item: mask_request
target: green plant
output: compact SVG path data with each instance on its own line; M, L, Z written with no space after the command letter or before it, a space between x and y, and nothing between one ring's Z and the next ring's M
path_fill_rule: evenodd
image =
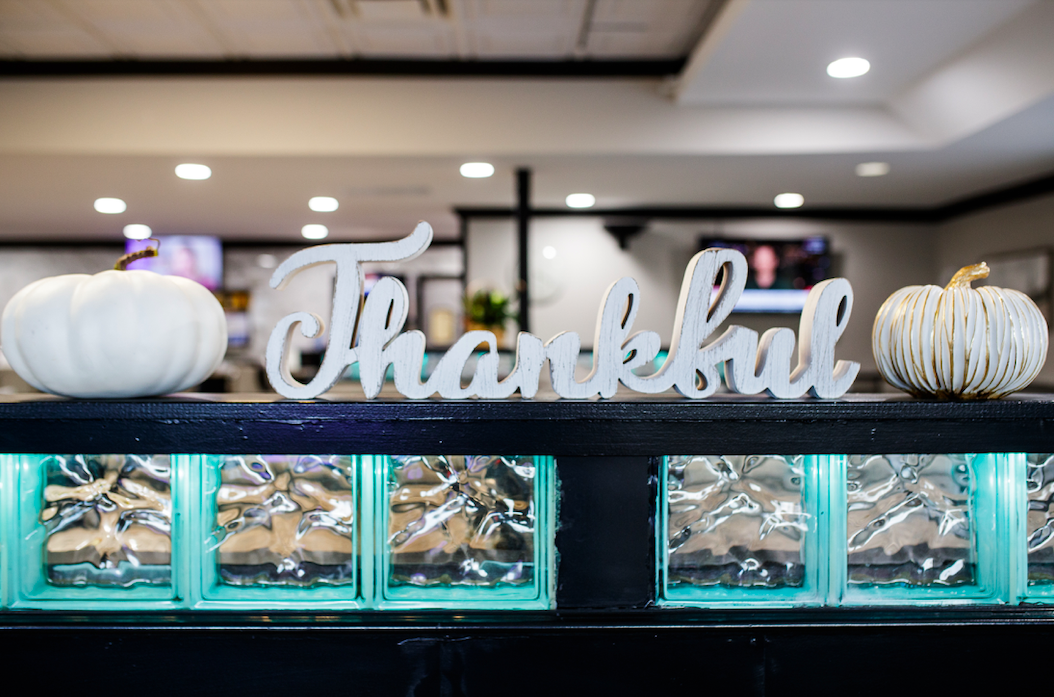
M487 327L501 327L507 319L515 318L516 314L510 310L511 298L499 291L482 289L463 297L463 303L465 316L468 321Z

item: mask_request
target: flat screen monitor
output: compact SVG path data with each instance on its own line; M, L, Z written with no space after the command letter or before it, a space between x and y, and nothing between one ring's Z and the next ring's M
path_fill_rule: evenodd
M714 247L735 249L744 254L748 263L748 275L745 289L733 312L774 313L801 313L810 289L817 283L829 277L830 261L827 238L817 236L791 240L735 239L700 238L700 249Z
M177 275L196 281L210 290L216 290L222 286L222 245L219 238L211 236L183 235L154 237L160 242L159 246L153 240L127 240L125 249L128 253L141 250L149 247L158 246L158 256L139 260L131 263L127 268L148 270L167 275Z

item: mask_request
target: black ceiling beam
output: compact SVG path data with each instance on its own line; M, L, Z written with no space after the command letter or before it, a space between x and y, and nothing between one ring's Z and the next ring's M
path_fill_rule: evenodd
M792 218L906 222L933 222L932 210L924 208L811 208L783 210L760 206L643 206L639 207L602 209L535 208L530 212L533 217L608 217L652 219L678 219L687 220L717 218L725 219L738 218ZM458 215L473 218L507 218L514 216L514 209L502 207L455 207L454 212Z
M287 76L357 76L494 77L598 78L603 77L663 77L679 74L686 62L685 58L665 59L571 60L401 60L355 58L351 59L221 60L73 60L54 61L36 60L0 60L0 78L75 77L125 77L182 76L191 77L214 76L247 76L264 77Z
M646 206L612 209L598 209L537 208L530 211L533 217L610 217L675 220L769 218L786 218L867 222L942 223L960 216L1049 194L1054 193L1054 171L1033 179L962 198L947 204L930 207L836 207L780 209L769 206ZM504 207L455 207L453 212L464 218L508 218L514 215L515 209Z

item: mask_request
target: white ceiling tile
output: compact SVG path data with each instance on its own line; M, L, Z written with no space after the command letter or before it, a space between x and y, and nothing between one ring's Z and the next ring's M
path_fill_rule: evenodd
M704 13L710 4L710 0L652 0L648 2L635 2L631 0L598 0L589 31L587 49L589 54L604 57L674 57L686 55L694 46Z
M591 34L587 45L589 56L603 58L664 58L671 59L683 56L682 46L685 38L681 32L607 32Z
M35 31L6 32L0 29L0 41L3 45L3 56L15 55L31 58L107 58L110 54L109 48L84 32L75 27L56 27Z
M304 14L301 4L298 0L204 0L197 3L215 18L230 22L243 23L247 25L290 22L295 23L303 19Z
M464 4L468 15L477 18L499 18L526 19L532 17L568 19L581 19L585 4L584 0L467 0Z
M7 0L0 3L0 38L3 55L16 55L35 58L48 57L106 57L109 53L109 48L49 4L36 0Z
M359 45L362 55L369 57L410 57L433 58L454 58L454 40L449 27L437 26L412 28L387 26L373 28L359 36Z
M341 49L317 12L313 12L309 4L300 0L210 0L203 2L198 3L206 20L223 39L233 53L255 57L318 56L338 56Z
M419 21L429 19L430 15L426 14L423 6L419 0L354 0L357 18L363 21Z
M151 3L135 0L64 0L56 4L80 26L106 42L114 55L148 57L192 57L222 56L223 46L188 9L185 3L175 0L155 0Z
M568 58L571 51L572 35L565 33L546 33L540 32L524 33L502 32L487 32L477 34L476 42L479 58Z
M597 0L593 17L595 22L638 22L653 26L688 23L692 20L699 21L712 0Z
M38 0L4 0L0 5L0 28L7 29L14 27L30 27L49 22L64 22L65 18L49 4Z
M465 30L478 58L544 58L557 59L571 57L583 22L586 4L584 0L466 0L463 4Z

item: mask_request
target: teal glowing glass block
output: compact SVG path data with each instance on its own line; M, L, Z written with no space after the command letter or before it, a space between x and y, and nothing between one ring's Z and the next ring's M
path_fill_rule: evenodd
M1030 602L1054 603L1054 453L1029 453L1023 456L1024 482L1024 499L1020 507L1023 513L1022 533L1025 541L1023 597Z
M660 602L666 605L699 606L799 606L820 604L823 600L821 551L824 532L821 513L820 479L826 456L734 455L692 455L664 457L659 490L658 575Z
M17 539L20 561L18 589L10 605L16 608L89 609L159 609L178 605L178 547L183 537L174 512L182 501L179 470L170 455L97 455L51 454L17 456L16 491Z
M377 604L381 608L516 609L549 609L554 576L555 476L553 458L541 456L438 456L380 456L369 458L374 471L374 507Z
M200 556L201 608L307 609L312 608L354 609L362 606L359 584L358 484L355 459L343 455L231 455L227 456L201 456L202 478L199 503L202 523Z
M15 479L18 463L18 455L0 454L0 608L5 608L9 606L12 600L9 596L9 592L14 584L14 576L12 572L17 573L18 564L14 564L9 551L11 546L9 540L11 526L12 521L17 522L17 515L12 515L16 509L14 503L15 497L11 495L11 482Z
M1001 601L1006 565L999 552L999 514L996 455L946 454L888 454L880 455L850 455L841 460L841 467L832 469L831 488L833 521L832 528L843 532L833 537L831 554L832 588L841 589L840 604L919 604L992 603Z

